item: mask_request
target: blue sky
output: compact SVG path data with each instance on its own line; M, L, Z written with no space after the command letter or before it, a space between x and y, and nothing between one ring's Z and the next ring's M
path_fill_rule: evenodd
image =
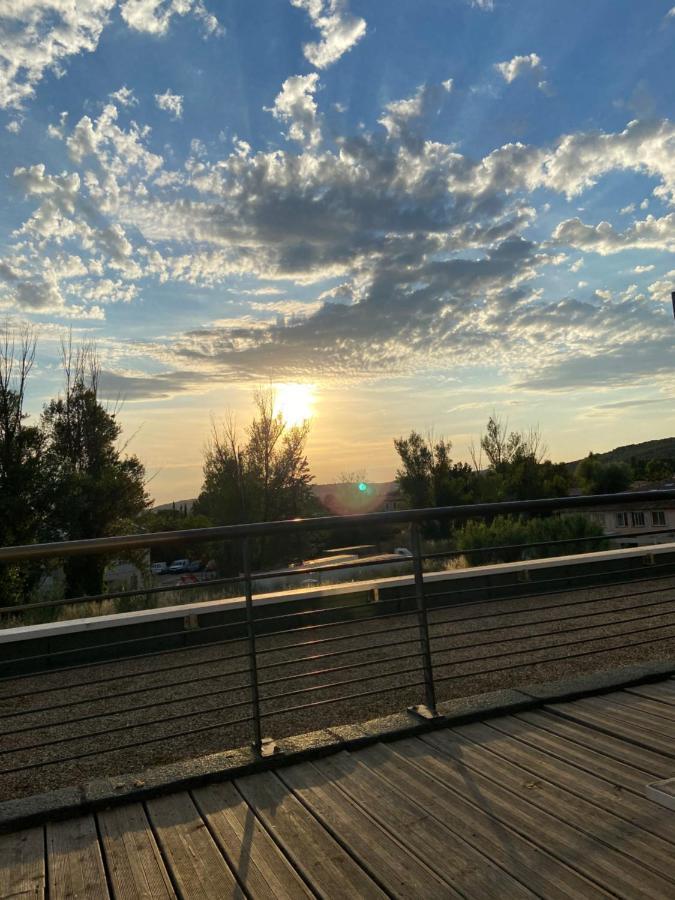
M34 411L58 388L58 340L66 332L97 340L105 393L126 398L121 416L151 474L157 500L194 495L199 487L201 450L212 422L229 408L246 417L252 388L262 383L302 384L314 419L309 458L320 481L357 468L373 479L391 478L395 465L391 438L414 427L448 435L461 459L493 409L519 428L539 424L555 459L673 433L675 330L668 297L675 284L675 81L672 77L675 19L673 0L549 0L392 0L366 3L355 0L118 0L10 0L0 12L0 319L36 326L41 344L30 397Z

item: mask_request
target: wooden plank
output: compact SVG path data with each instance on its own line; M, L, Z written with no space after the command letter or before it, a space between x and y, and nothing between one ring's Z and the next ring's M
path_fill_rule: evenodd
M243 898L244 894L239 887L233 874L214 841L193 802L187 793L181 792L149 800L147 806L148 814L160 847L181 897L187 900L211 900L215 898Z
M21 898L27 900L45 897L45 859L44 832L41 826L0 836L0 898Z
M193 798L202 816L208 823L215 840L250 897L284 900L313 896L231 782L224 782L193 790Z
M555 758L572 764L613 784L643 797L645 784L653 779L651 775L588 747L559 736L540 727L526 715L524 721L519 717L511 716L489 720L489 725L514 737L526 744L543 751Z
M675 722L675 706L660 702L650 698L641 697L625 692L612 695L615 703L628 708L632 711L638 713L643 713L649 716L659 719L663 718L672 723Z
M537 780L515 776L508 766L499 766L497 758L491 755L476 757L466 743L446 731L423 736L420 742L433 752L420 756L423 767L444 782L450 780L462 790L481 797L490 807L493 814L508 822L519 822L518 829L524 828L530 840L549 849L557 857L567 861L589 878L599 882L607 891L634 897L649 897L659 900L672 892L672 883L618 851L615 847L568 822L551 803L534 796L539 788Z
M653 699L661 703L671 705L675 705L675 682L671 681L666 681L653 684L647 684L629 687L624 690L631 694Z
M408 756L416 757L434 752L418 742L406 746L399 755L397 744L378 744L352 754L335 755L314 764L330 772L339 785L391 828L410 846L446 877L467 897L510 896L509 881L515 879L537 895L551 899L577 897L591 898L606 897L606 893L549 853L547 849L534 844L512 827L513 821L499 821L494 815L492 803L472 792L466 797L446 784L442 784L415 764Z
M296 794L324 826L358 861L365 870L371 872L388 893L398 898L417 900L421 897L458 897L457 892L439 878L413 854L381 827L333 783L333 776L325 774L309 762L279 771L278 775Z
M52 900L62 898L70 900L101 900L109 897L108 888L94 818L91 814L62 821L48 823L46 827L49 882L49 895Z
M660 735L635 728L618 717L613 717L608 713L580 705L580 700L554 704L544 707L547 711L581 723L586 726L614 735L639 746L656 751L666 757L675 757L675 748L672 741Z
M273 773L265 772L239 779L234 783L303 877L319 895L336 900L351 900L355 897L385 897L384 893L353 859L327 832Z
M135 803L116 807L100 812L97 816L105 859L114 897L120 900L154 900L158 898L172 898L176 896L142 805Z
M560 736L571 743L585 749L591 749L616 761L623 762L636 770L658 777L666 777L672 770L672 761L655 751L643 747L639 748L627 741L579 723L566 719L543 710L516 713L515 718L536 726L548 733Z
M649 799L658 804L665 807L669 810L675 810L675 778L665 780L646 785L646 795Z
M671 722L664 718L651 715L643 711L631 710L626 706L602 696L603 697L590 697L575 702L588 709L596 710L604 714L618 717L624 722L632 725L640 731L647 731L662 736L671 740L675 739L675 722Z
M650 854L658 857L660 864L654 866L671 878L675 873L672 861L675 850L675 821L645 799L643 782L642 791L636 794L623 790L616 783L610 783L583 768L551 755L546 751L518 739L510 729L508 721L503 721L501 727L491 722L481 723L458 729L457 733L479 742L504 759L518 766L531 775L544 778L564 791L563 799L581 815L589 820L595 813L595 806L603 812L603 828L614 828L614 816L624 820L637 830L649 832L645 837L649 854L640 856L641 861L650 861Z

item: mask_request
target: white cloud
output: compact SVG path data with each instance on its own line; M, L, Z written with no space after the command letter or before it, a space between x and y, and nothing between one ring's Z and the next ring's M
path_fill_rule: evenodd
M303 76L292 76L285 80L280 92L275 99L274 106L268 109L276 119L289 125L287 137L311 148L316 147L321 141L321 131L317 104L313 95L318 88L318 73L311 73Z
M183 110L183 96L171 93L168 89L162 94L155 94L155 101L158 108L165 111L169 112L171 116L174 120L178 120L182 118Z
M675 6L673 6L667 13L665 19L671 18L675 18Z
M21 130L22 124L21 120L16 119L9 121L6 127L7 131L14 134L18 134Z
M579 258L570 266L569 271L575 273L576 273L582 268L584 264L584 258Z
M206 35L222 36L226 30L220 25L216 17L208 12L202 0L122 0L120 12L124 20L130 28L150 34L161 36L167 33L174 16L183 16L191 14L200 21Z
M137 105L138 101L132 89L131 89L126 86L123 86L116 91L109 94L110 99L117 104L125 107Z
M303 51L306 59L318 68L322 69L331 65L352 48L366 34L366 22L361 18L351 15L348 9L347 0L291 0L292 5L307 12L315 28L319 31L321 38L320 42L304 44Z
M452 92L453 80L449 79L440 85L423 84L419 86L415 94L410 98L393 101L385 105L383 115L378 121L387 131L390 138L399 139L409 136L410 129L414 122L429 114L432 108L440 106L443 94Z
M644 220L635 222L623 232L617 232L609 222L604 221L595 226L583 224L579 218L570 219L560 223L553 232L552 239L558 243L584 250L590 250L604 256L630 249L654 249L666 251L675 251L675 212L660 218L649 216Z
M531 53L526 55L518 55L507 61L496 63L494 67L502 76L507 83L511 83L518 77L526 72L536 70L541 68L541 58L535 53Z
M11 0L0 8L0 108L21 108L33 94L36 86L47 73L63 74L63 67L68 58L83 52L91 52L96 49L102 31L108 21L109 14L116 0L88 0L76 3L71 0Z
M632 271L637 274L647 273L653 271L656 267L653 265L636 265Z
M636 207L636 203L632 203L620 209L620 214L622 215L631 214L635 211Z

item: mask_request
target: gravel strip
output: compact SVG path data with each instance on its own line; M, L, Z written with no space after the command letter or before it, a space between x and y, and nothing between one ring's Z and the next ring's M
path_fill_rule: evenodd
M252 740L252 723L235 721L251 716L248 664L245 641L222 645L192 647L154 657L130 659L0 682L0 800L4 800L244 745ZM429 619L437 697L441 700L566 678L641 662L675 659L675 577L614 587L598 587L554 595L474 603L430 612ZM277 738L389 714L424 700L416 616L402 614L379 621L338 623L326 628L257 638L263 733ZM371 691L371 696L349 697Z

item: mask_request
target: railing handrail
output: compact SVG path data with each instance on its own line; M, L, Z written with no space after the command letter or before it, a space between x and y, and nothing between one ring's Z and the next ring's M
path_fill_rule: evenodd
M60 558L99 552L117 552L180 543L241 538L368 525L404 524L446 518L463 520L507 513L547 512L598 506L620 506L627 503L675 500L675 489L607 494L470 504L339 516L330 516L218 526L174 531L155 532L36 544L0 548L0 564L32 559Z

